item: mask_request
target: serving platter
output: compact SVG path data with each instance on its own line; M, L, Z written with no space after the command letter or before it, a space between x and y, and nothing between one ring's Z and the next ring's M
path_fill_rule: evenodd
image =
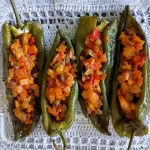
M110 20L116 19L118 20L122 11L127 4L131 5L132 14L137 20L141 25L146 34L149 46L150 46L150 4L150 0L84 0L21 0L15 0L16 5L19 13L21 17L22 21L36 21L41 22L44 32L45 50L46 48L47 54L52 45L57 29L62 29L70 38L74 43L75 34L77 23L79 17L85 15L98 15L100 19L103 18ZM13 130L10 116L8 112L8 101L6 100L5 89L5 84L4 82L5 78L3 75L3 56L2 49L3 45L1 29L0 32L0 96L0 150L9 150L38 149L43 150L50 149L54 149L52 145L52 138L48 137L44 131L42 126L41 119L37 127L33 133L28 137L21 139L15 143L13 140ZM129 139L125 137L121 138L115 133L110 120L110 131L112 135L108 137L99 133L83 115L78 103L76 111L76 120L72 127L66 132L67 146L67 150L126 150L129 140ZM16 24L14 15L9 0L0 0L0 29L5 21L12 25ZM149 134L145 136L141 137L135 137L133 143L132 150L150 150L150 131ZM145 119L145 122L150 129L150 114L148 114ZM59 136L53 138L56 139L56 143L61 147L62 145Z

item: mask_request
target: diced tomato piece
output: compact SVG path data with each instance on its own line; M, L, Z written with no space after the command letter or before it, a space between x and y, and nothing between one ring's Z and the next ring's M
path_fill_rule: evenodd
M137 82L134 83L139 87L141 87L143 83L143 77L139 78L138 78Z
M65 56L64 52L60 51L62 52L59 52L59 58L58 56L57 61L60 61L65 58Z
M29 39L29 45L35 44L34 43L35 41L34 36L31 36Z
M126 35L124 34L126 33L122 32L119 38L120 39L122 44L125 46L127 46L129 43L129 37Z
M92 58L87 59L86 63L87 62L88 63L84 65L90 65L95 63L95 59L91 57Z
M103 62L107 62L107 59L106 54L102 54L100 58L100 61Z
M139 78L141 78L142 74L142 72L138 70L134 71L131 73L132 80L133 79L135 81Z
M93 84L94 83L94 79L93 75L89 75L89 82Z
M54 107L48 106L47 105L48 111L52 116L56 117L58 113L57 114L57 109L55 105L52 106Z
M47 88L46 91L46 95L47 99L51 102L49 103L53 103L55 99L55 93L54 88Z
M145 59L148 57L144 54L139 54L141 55L134 56L132 60L135 65L142 67L145 62Z
M135 82L131 79L130 78L127 82L129 86L133 85L134 83Z
M30 84L25 84L27 85L23 85L23 88L28 89L30 89Z
M26 70L27 69L21 68L17 69L15 71L15 77L20 80L21 79L28 78L28 74Z
M142 39L141 41L141 38L139 36L133 35L132 37L132 41L135 43L141 43L143 46L144 42Z
M74 82L74 77L71 75L70 75L66 78L65 83L67 86L72 86L73 85L75 81Z
M66 66L70 69L72 67L70 61L66 63Z
M101 66L100 62L95 62L91 68L94 70L98 70L102 67Z
M135 93L140 93L141 91L141 87L140 89L137 85L133 84L130 89L130 93L137 94Z
M101 33L96 29L95 28L89 36L89 38L94 39L101 39Z
M35 45L30 45L28 49L29 54L35 54L39 51L38 50Z
M87 47L91 49L93 49L95 44L93 42L89 41L87 44Z
M56 99L61 100L65 100L65 99L62 92L61 88L57 87L55 88L54 88Z
M89 90L88 89L92 91L93 90L91 82L85 82L87 83L83 83L83 87L85 90Z
M138 51L143 49L143 44L141 43L136 43L135 46L136 50Z
M18 61L18 65L21 67L23 67L27 69L27 70L31 70L32 69L31 66L31 62L28 58L22 57L20 57Z
M129 92L130 90L130 86L125 82L124 81L121 85L122 92L125 93Z
M126 46L125 48L124 46L123 56L124 56L128 59L132 58L135 54L136 50L133 46Z

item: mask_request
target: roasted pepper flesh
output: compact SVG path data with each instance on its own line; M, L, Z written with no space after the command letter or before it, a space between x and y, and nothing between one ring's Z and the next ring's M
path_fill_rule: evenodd
M74 63L70 63L76 59L75 55L74 57L74 53L73 49L67 50L67 46L65 45L65 41L62 41L56 49L56 54L53 59L48 70L47 71L47 77L48 83L46 91L46 96L50 104L50 105L46 106L48 107L48 111L58 122L64 120L64 117L67 110L67 98L70 94L72 85L75 83L74 77L76 77L76 76L75 72L77 71L76 68L77 65Z
M142 52L143 48L144 42L140 37L136 35L136 32L134 28L127 28L126 27L125 32L122 32L119 38L121 41L122 46L123 44L123 50L120 57L120 62L119 73L117 78L119 82L119 87L117 91L117 95L120 103L120 105L123 110L125 114L128 119L134 119L135 117L135 113L136 105L138 101L140 98L142 90L141 89L143 83L142 66L144 65L146 57L148 56Z
M79 82L80 86L82 89L82 95L84 99L84 102L86 106L87 111L89 115L98 115L102 114L102 110L101 110L103 98L101 91L100 82L105 79L106 76L107 75L102 72L102 68L104 63L107 62L106 54L102 52L102 43L101 34L96 28L86 37L85 46L85 47L81 54L80 59L82 73L82 77L80 81Z

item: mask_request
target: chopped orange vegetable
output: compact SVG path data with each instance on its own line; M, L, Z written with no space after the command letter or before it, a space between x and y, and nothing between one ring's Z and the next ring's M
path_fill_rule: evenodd
M135 54L136 50L133 46L126 46L125 48L124 46L123 56L124 56L128 59L132 58Z
M120 39L123 46L123 51L121 54L119 73L117 78L119 82L119 87L117 91L117 95L120 102L120 105L124 112L126 117L129 119L133 119L135 117L136 103L137 102L141 95L141 89L143 82L142 71L142 67L144 64L147 57L142 51L144 42L139 36L137 36L134 28L127 28L125 32L122 32L119 38Z
M120 39L122 44L125 46L129 44L129 37L124 34L126 33L122 32L119 38Z
M101 49L102 46L101 33L95 29L86 37L85 46L85 47L83 51L83 54L84 55L80 56L80 62L83 69L82 70L82 77L79 83L82 88L82 96L84 99L84 100L88 114L97 115L99 115L103 112L101 111L102 101L103 97L102 97L100 85L100 81L105 80L106 76L107 75L103 73L101 69L103 66L106 61L107 63L107 59L106 55ZM105 37L108 43L110 41L109 37Z
M32 105L28 105L27 109L26 110L27 113L30 113L34 111L34 106Z
M65 116L65 112L67 111L67 98L70 94L72 85L75 83L74 78L76 76L75 72L77 72L77 68L76 70L77 65L73 63L71 63L71 60L75 60L74 52L73 49L67 50L67 46L66 46L64 41L62 41L56 49L56 54L53 59L48 70L47 71L47 78L48 84L46 90L46 97L47 99L50 103L51 104L47 106L48 111L58 122L63 120Z
M38 65L35 60L36 60L36 55L38 51L38 50L34 44L34 37L29 33L24 33L16 39L13 40L11 45L10 48L10 52L9 57L10 67L8 71L8 86L11 90L12 96L15 97L15 107L13 110L16 117L21 121L26 124L31 124L33 119L34 113L35 97L39 97L39 88L37 84L35 84L34 78L38 77L38 72L34 72L33 75L35 76L32 76L32 69L37 65ZM30 39L32 36L32 42L31 39Z

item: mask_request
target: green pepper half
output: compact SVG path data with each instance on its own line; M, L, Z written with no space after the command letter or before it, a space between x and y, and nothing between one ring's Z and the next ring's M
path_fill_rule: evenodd
M43 33L41 25L37 23L29 22L25 24L22 23L16 10L13 0L11 0L11 1L14 11L16 17L17 23L18 28L17 28L14 26L9 26L7 22L4 23L2 29L3 36L3 40L4 46L3 45L4 61L4 74L6 83L6 87L7 87L8 70L10 67L9 60L10 46L13 39L13 38L18 36L26 32L27 33L32 33L32 36L33 34L35 40L35 44L38 49L37 57L36 60L38 64L37 68L39 73L38 76L35 81L39 86L40 87L42 79L42 74L44 62L45 55L44 50ZM13 109L15 105L15 101L11 94L11 93L10 89L6 88L6 93L7 97L9 101L10 106L9 111L10 109L10 115L12 116L15 139L16 140L17 140L30 134L35 128L39 120L41 114L40 101L40 96L36 98L35 111L33 120L32 124L27 125L23 123L18 119L15 116L13 112Z
M50 136L54 136L57 134L59 134L62 139L64 146L64 150L66 147L66 143L64 138L64 134L67 129L70 128L73 123L75 119L75 115L76 105L78 97L78 84L76 80L75 78L75 82L71 89L70 95L67 98L67 110L63 121L59 122L52 118L51 114L49 113L47 108L48 102L47 98L46 97L47 76L47 71L49 68L49 66L54 57L56 53L56 48L59 46L60 42L65 41L66 46L67 44L68 49L73 49L73 47L70 41L66 35L59 30L56 34L56 36L48 57L47 60L44 71L43 76L41 94L41 103L43 122L43 126L46 133ZM55 148L57 148L58 149L55 144L54 143Z
M117 91L118 87L117 82L117 77L119 70L119 66L121 50L121 43L119 39L117 41L117 46L116 59L114 75L113 80L112 96L111 103L111 108L112 116L113 126L118 135L123 136L131 137L131 142L130 140L129 148L130 148L134 134L136 136L142 136L148 133L148 128L143 122L143 120L145 116L149 109L150 103L149 94L149 90L148 67L148 59L146 59L145 63L142 68L143 81L142 90L141 96L136 105L135 117L134 120L130 120L126 118L122 110L121 109L118 98L117 97ZM143 47L143 51L148 57L148 50L147 41L144 33L137 21L131 16L129 6L126 6L126 7L120 19L119 31L118 35L120 36L121 32L125 30L125 28L134 27L136 31L136 33L141 39L145 41L145 43Z
M100 85L102 93L103 98L102 113L101 115L91 116L93 115L88 115L84 102L83 98L80 92L79 97L79 101L83 112L86 117L88 117L96 129L102 133L108 135L110 135L110 132L108 131L109 121L109 110L108 101L110 93L110 85L112 74L114 62L115 51L116 45L117 27L117 21L113 21L107 24L105 20L102 20L100 24L100 25L97 26L98 21L98 17L96 16L91 17L87 16L84 16L79 19L78 27L77 28L75 40L76 40L76 55L78 68L78 72L80 72L80 55L83 50L84 49L86 36L90 34L94 28L100 29L100 30L102 33L103 50L107 57L107 61L104 65L102 69L103 72L107 75L105 80L103 81L101 81ZM79 73L79 75L79 80L81 77ZM109 42L108 40L109 38Z

